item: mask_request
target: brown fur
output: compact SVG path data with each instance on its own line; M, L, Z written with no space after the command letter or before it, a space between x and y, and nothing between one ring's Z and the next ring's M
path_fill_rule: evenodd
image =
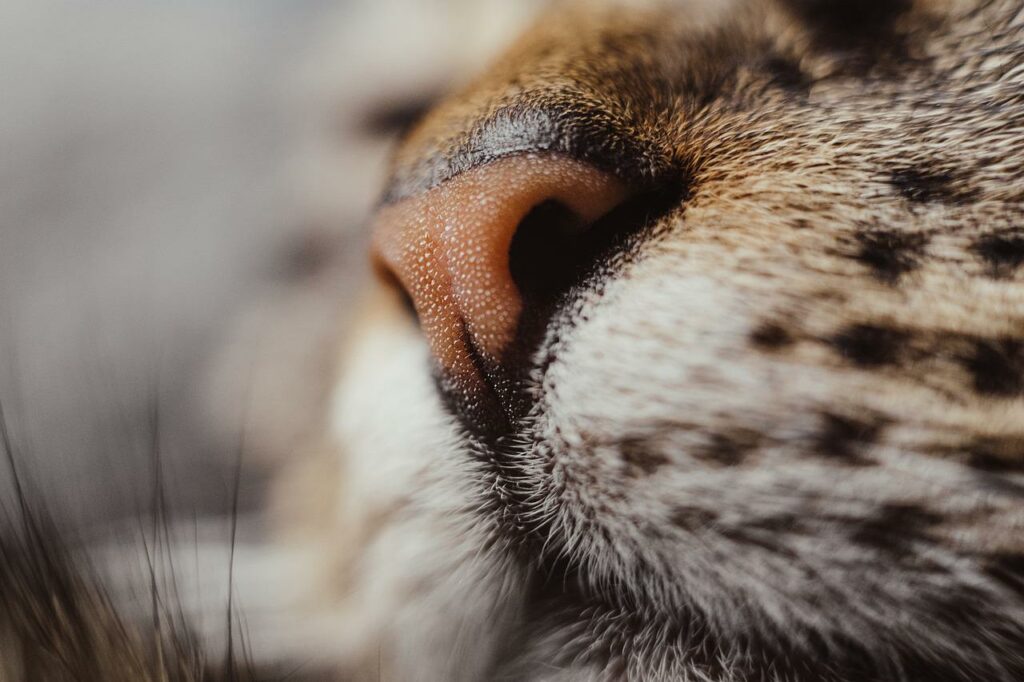
M1020 578L992 580L991 566L1023 554L1020 472L1024 469L1024 286L1019 228L1024 220L1024 34L1019 3L741 2L655 3L648 9L569 4L546 18L484 76L438 108L404 140L385 202L422 191L477 165L511 154L556 152L587 161L643 187L671 187L681 203L643 231L597 278L612 282L645 267L671 292L676 281L708 282L724 305L703 304L680 289L677 320L668 306L616 321L622 350L655 336L685 381L662 380L658 370L609 369L579 352L572 376L594 374L593 389L623 401L613 420L549 415L567 374L535 374L530 395L541 396L508 445L486 446L497 462L486 479L496 515L514 518L507 532L523 538L528 566L578 581L580 594L545 595L525 618L522 646L538 653L529 665L596 666L596 676L671 679L1015 679L1023 673ZM653 395L685 395L658 425L630 419L636 386ZM551 324L563 335L590 321L571 306ZM554 342L540 347L556 358L573 351ZM680 342L684 325L705 333ZM618 456L633 473L620 481ZM969 633L990 632L984 644Z

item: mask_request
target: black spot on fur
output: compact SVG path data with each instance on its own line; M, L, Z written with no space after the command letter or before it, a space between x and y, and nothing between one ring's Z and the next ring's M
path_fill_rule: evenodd
M791 560L797 560L797 555L793 548L786 543L789 533L771 530L752 524L741 526L719 528L719 535L740 545L748 547L756 547L770 554L786 557Z
M1024 234L993 234L980 238L974 245L974 251L991 267L993 276L1000 278L1011 276L1020 266L1024 265Z
M891 34L893 22L910 8L911 4L910 0L786 0L786 4L805 22L827 33L828 37L841 43L869 40L874 41Z
M653 474L659 469L670 462L669 458L661 453L654 451L643 443L624 442L619 445L622 459L627 466L626 473L633 476L648 476Z
M993 340L980 340L975 342L974 352L964 359L964 365L973 377L975 391L981 394L996 397L1011 397L1024 393L1024 344L1020 340L1008 338Z
M904 561L913 559L914 553L911 544L925 542L930 543L929 532L943 521L942 516L912 504L889 504L881 506L871 518L858 524L850 539L860 546L872 549L885 555L890 559Z
M680 505L674 508L671 513L669 520L672 525L678 528L689 531L700 530L715 522L718 517L716 513L706 508Z
M967 465L977 470L992 473L1013 473L1024 472L1024 437L1009 437L1005 438L982 438L971 444L967 451Z
M777 350L792 344L793 340L788 331L783 327L776 323L768 322L755 329L751 334L750 339L757 346L769 350Z
M936 202L953 203L963 202L974 196L974 192L965 186L963 180L949 171L944 170L932 171L916 167L893 170L890 178L890 182L900 195L910 201L917 203L932 203Z
M984 558L983 564L986 574L998 581L1024 594L1024 553L995 553Z
M695 456L699 459L722 466L735 466L741 464L749 453L753 451L759 444L762 438L761 433L748 429L735 429L728 432L716 433L711 436L706 446L697 449Z
M892 328L866 324L858 324L847 328L832 339L831 343L842 356L860 367L875 367L893 364L899 360L901 348L909 336L906 332Z
M763 69L769 74L772 84L783 89L805 94L811 88L811 81L807 74L803 72L798 63L780 56L775 56L764 61Z
M802 518L792 513L780 513L777 514L760 517L746 524L747 527L774 533L778 535L786 535L795 533L803 530Z
M1002 496L1024 499L1024 484L1019 483L1015 478L1008 476L1001 472L997 473L978 471L975 476L973 486L974 484L981 493L993 493Z
M861 233L857 236L860 248L856 256L857 260L868 266L879 280L891 284L896 283L902 275L918 267L918 259L927 241L926 235L901 233L896 231L874 230Z
M869 466L874 463L864 455L864 449L878 440L883 425L877 421L868 421L826 412L822 414L822 427L816 447L818 454L839 460L846 464L856 466Z

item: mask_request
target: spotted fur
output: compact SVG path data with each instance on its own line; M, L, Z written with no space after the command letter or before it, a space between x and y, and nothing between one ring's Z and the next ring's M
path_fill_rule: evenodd
M592 163L642 187L671 190L675 204L618 226L624 237L561 296L543 337L533 348L524 409L511 424L481 436L436 401L436 428L455 440L439 451L414 433L392 455L424 474L403 504L410 533L425 533L424 518L447 519L415 562L424 572L412 602L432 603L434 615L409 621L403 604L386 618L375 644L393 645L395 661L408 679L609 680L1016 680L1024 674L1024 594L1014 558L1024 555L1024 270L1019 241L1024 208L1024 14L1018 2L739 2L563 5L541 22L482 78L444 102L407 136L396 158L385 202L399 201L486 162L512 154L559 153ZM445 601L443 574L477 564L476 599ZM396 385L382 381L369 388L348 384L342 392L384 411L364 390L398 401ZM394 342L420 347L416 332L395 322ZM381 449L345 448L348 460L380 456ZM462 484L437 471L442 460L466 479ZM483 618L494 631L457 625ZM425 372L421 356L403 372ZM355 563L375 571L373 560L362 554Z

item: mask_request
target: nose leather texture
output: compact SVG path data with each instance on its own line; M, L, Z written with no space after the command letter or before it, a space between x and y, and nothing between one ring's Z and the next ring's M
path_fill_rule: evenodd
M428 343L443 372L461 388L470 389L480 384L485 367L501 363L504 353L514 336L524 303L511 272L509 250L519 225L535 206L555 200L575 214L580 225L590 224L626 199L627 186L610 174L562 156L531 154L500 159L457 176L436 187L381 209L374 224L373 247L376 264L395 277L411 298Z

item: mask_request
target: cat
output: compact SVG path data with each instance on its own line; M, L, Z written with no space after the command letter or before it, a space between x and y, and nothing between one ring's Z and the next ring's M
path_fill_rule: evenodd
M371 228L373 280L342 349L313 453L283 467L275 492L281 547L302 548L303 592L287 617L336 679L573 681L654 680L847 682L1017 680L1024 678L1024 10L1019 1L667 0L663 2L563 2L551 8L481 75L442 100L402 136Z

